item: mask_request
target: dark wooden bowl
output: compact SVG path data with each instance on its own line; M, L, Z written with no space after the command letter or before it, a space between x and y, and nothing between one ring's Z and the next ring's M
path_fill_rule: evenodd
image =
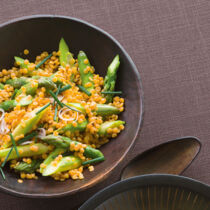
M189 210L210 210L210 186L204 184L195 180L185 177L181 176L161 174L157 175L145 175L133 177L116 183L102 190L96 194L83 204L78 210L102 210L106 209L121 210Z
M12 171L6 169L6 181L0 180L0 189L5 192L20 196L31 197L57 197L72 194L86 189L107 178L110 173L124 158L134 143L139 130L142 119L143 107L143 94L139 74L134 64L129 56L123 48L112 36L100 29L86 22L73 18L60 16L44 15L25 17L8 22L0 26L0 63L1 69L13 66L15 54L24 57L21 53L26 48L30 50L30 54L27 58L32 60L43 51L51 52L58 49L58 44L61 37L65 38L71 50L76 56L79 50L84 50L87 54L92 64L100 75L104 76L108 65L116 54L119 54L121 63L118 75L117 86L117 90L122 90L125 101L125 110L119 118L126 121L126 128L118 137L102 147L101 149L107 159L102 163L97 165L94 172L84 172L85 179L80 181L75 181L69 180L62 182L55 181L51 178L41 177L37 180L25 180L21 185L17 181L17 175Z

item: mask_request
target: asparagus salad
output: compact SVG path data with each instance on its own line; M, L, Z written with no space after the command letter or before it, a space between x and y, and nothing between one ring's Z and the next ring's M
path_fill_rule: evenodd
M35 62L33 63L26 59L15 57L15 66L9 70L3 69L0 73L0 157L1 164L0 169L3 179L6 179L4 172L4 165L8 163L11 169L20 174L20 178L17 182L22 183L24 179L38 179L37 175L50 176L57 180L63 181L70 178L75 179L83 179L83 169L88 168L90 172L94 170L94 164L104 161L105 157L99 149L102 145L108 142L110 138L115 138L124 128L125 121L118 120L118 114L124 110L124 99L119 97L122 91L115 91L115 86L118 70L120 63L118 54L109 65L105 79L94 73L94 68L90 63L86 54L82 50L78 54L77 59L73 57L63 37L59 44L59 50L51 53L44 52L36 58ZM26 49L23 54L27 55L30 52Z

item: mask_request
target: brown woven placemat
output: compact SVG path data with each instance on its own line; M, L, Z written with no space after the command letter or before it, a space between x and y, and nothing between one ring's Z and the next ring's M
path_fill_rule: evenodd
M145 96L145 111L144 122L139 139L134 149L125 160L124 164L133 157L144 150L165 141L187 135L196 136L201 139L203 146L201 152L198 157L189 168L182 174L210 184L210 156L209 152L210 144L210 20L210 4L209 0L114 0L44 0L40 1L30 0L0 0L0 23L18 17L35 14L57 14L77 17L83 19L100 27L108 32L116 38L125 48L131 56L138 68L141 74ZM31 210L66 209L71 210L85 200L92 194L107 185L117 180L119 175L116 169L111 178L98 186L85 192L69 197L50 200L45 200L16 198L11 196L0 193L0 209L9 210Z

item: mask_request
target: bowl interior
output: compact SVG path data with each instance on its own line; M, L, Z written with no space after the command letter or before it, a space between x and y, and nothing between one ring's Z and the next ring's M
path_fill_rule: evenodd
M126 52L110 36L96 28L78 20L61 17L49 16L39 17L28 18L6 24L0 27L0 65L1 69L13 66L15 55L34 60L37 55L44 51L51 52L58 49L58 44L61 37L64 37L72 53L76 56L79 50L84 50L87 54L91 63L95 68L97 73L104 77L107 67L115 55L119 53L121 64L118 74L117 85L117 90L122 90L125 101L125 110L119 118L126 121L126 129L118 137L102 147L101 149L107 159L102 163L97 165L94 172L84 172L85 180L77 181L68 180L64 182L57 182L50 178L41 177L37 180L27 180L20 184L17 181L17 175L6 169L6 181L0 180L0 188L6 191L25 196L40 197L60 196L66 194L76 192L96 183L106 177L110 172L123 158L133 143L138 132L140 124L142 112L142 97L139 76L135 67ZM29 56L23 56L23 49L29 49L30 53Z
M97 207L95 210L113 209L128 210L126 209L132 210L141 209L150 210L154 210L158 209L165 210L171 209L176 210L184 210L188 209L193 210L207 209L209 204L208 202L208 198L184 188L178 188L174 186L163 186L156 185L152 186L145 187L137 188L120 193L107 200Z

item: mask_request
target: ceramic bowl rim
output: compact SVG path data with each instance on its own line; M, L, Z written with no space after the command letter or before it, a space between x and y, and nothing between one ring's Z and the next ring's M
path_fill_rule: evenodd
M139 187L146 186L156 184L161 184L185 188L196 191L196 192L204 195L208 198L210 199L210 186L194 179L187 177L178 175L166 174L151 174L147 175L144 175L132 177L118 182L111 185L105 188L98 192L85 202L79 209L80 210L87 210L91 209L91 210L96 208L105 201L121 192L122 192L133 189L137 187Z

